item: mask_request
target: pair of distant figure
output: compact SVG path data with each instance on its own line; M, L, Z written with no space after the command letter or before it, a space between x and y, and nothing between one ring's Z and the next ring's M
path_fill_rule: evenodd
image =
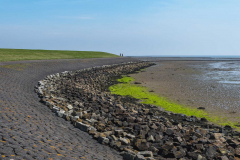
M123 57L123 54L121 52L120 55L121 56Z

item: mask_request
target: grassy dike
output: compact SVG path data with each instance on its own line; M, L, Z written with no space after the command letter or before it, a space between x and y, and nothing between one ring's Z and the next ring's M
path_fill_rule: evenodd
M223 126L228 125L240 131L240 127L235 126L236 124L232 122L227 120L226 118L210 115L206 112L205 111L192 108L184 106L183 105L172 102L164 97L162 97L154 93L149 92L148 89L139 85L134 84L130 83L134 81L135 80L131 77L125 77L125 76L118 80L119 83L109 87L109 89L113 95L114 94L125 96L130 96L143 101L140 103L149 104L150 104L162 107L163 108L167 111L170 111L176 113L180 113L188 115L186 116L191 116L193 115L199 118L201 118L205 117L207 120L212 122L216 124L223 125Z
M0 49L0 62L11 61L31 60L40 60L59 59L73 59L92 58L100 58L115 57L119 57L119 56L109 53L105 52L87 51L75 51L55 50L39 50L21 49Z

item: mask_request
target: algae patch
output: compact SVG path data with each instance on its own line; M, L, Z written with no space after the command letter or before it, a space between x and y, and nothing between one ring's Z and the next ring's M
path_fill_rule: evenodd
M154 93L148 91L147 88L143 87L139 85L131 84L130 82L134 81L134 78L130 77L123 77L117 81L121 83L119 83L109 87L109 89L113 95L114 94L125 96L130 96L134 98L142 100L141 104L142 103L155 105L163 108L167 111L170 111L176 113L186 114L187 116L191 116L193 115L199 118L203 118L204 117L209 121L213 122L220 125L229 125L232 127L240 129L240 127L236 127L236 124L227 120L226 118L210 115L205 111L192 108L179 104L170 101L166 98L158 95Z

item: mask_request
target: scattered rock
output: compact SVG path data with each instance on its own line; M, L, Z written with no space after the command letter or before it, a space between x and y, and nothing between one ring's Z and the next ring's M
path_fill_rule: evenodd
M134 84L142 84L139 82L134 82Z
M131 152L125 152L123 155L123 159L126 160L135 160L136 154L135 154Z
M128 145L130 141L127 139L120 137L120 139L119 139L122 143L124 145Z
M99 143L102 144L107 145L109 143L109 139L105 137L99 137L98 140Z
M146 160L144 156L142 155L138 155L140 154L136 155L136 156L135 160Z
M82 122L76 122L76 127L85 132L88 132L88 130L90 126L86 124L80 123Z

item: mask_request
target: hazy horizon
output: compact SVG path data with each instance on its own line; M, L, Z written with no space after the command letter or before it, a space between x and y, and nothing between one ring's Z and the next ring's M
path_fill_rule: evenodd
M0 1L0 16L1 20L0 29L0 48L33 49L61 50L100 51L117 54L122 53L126 56L141 56L145 55L158 56L225 56L239 56L240 24L238 18L240 15L239 9L240 1L234 0L229 1L225 0L200 1L194 0L134 0L130 1L122 0L110 1L104 0L100 1L94 0L63 0L21 1L14 0L10 1Z

